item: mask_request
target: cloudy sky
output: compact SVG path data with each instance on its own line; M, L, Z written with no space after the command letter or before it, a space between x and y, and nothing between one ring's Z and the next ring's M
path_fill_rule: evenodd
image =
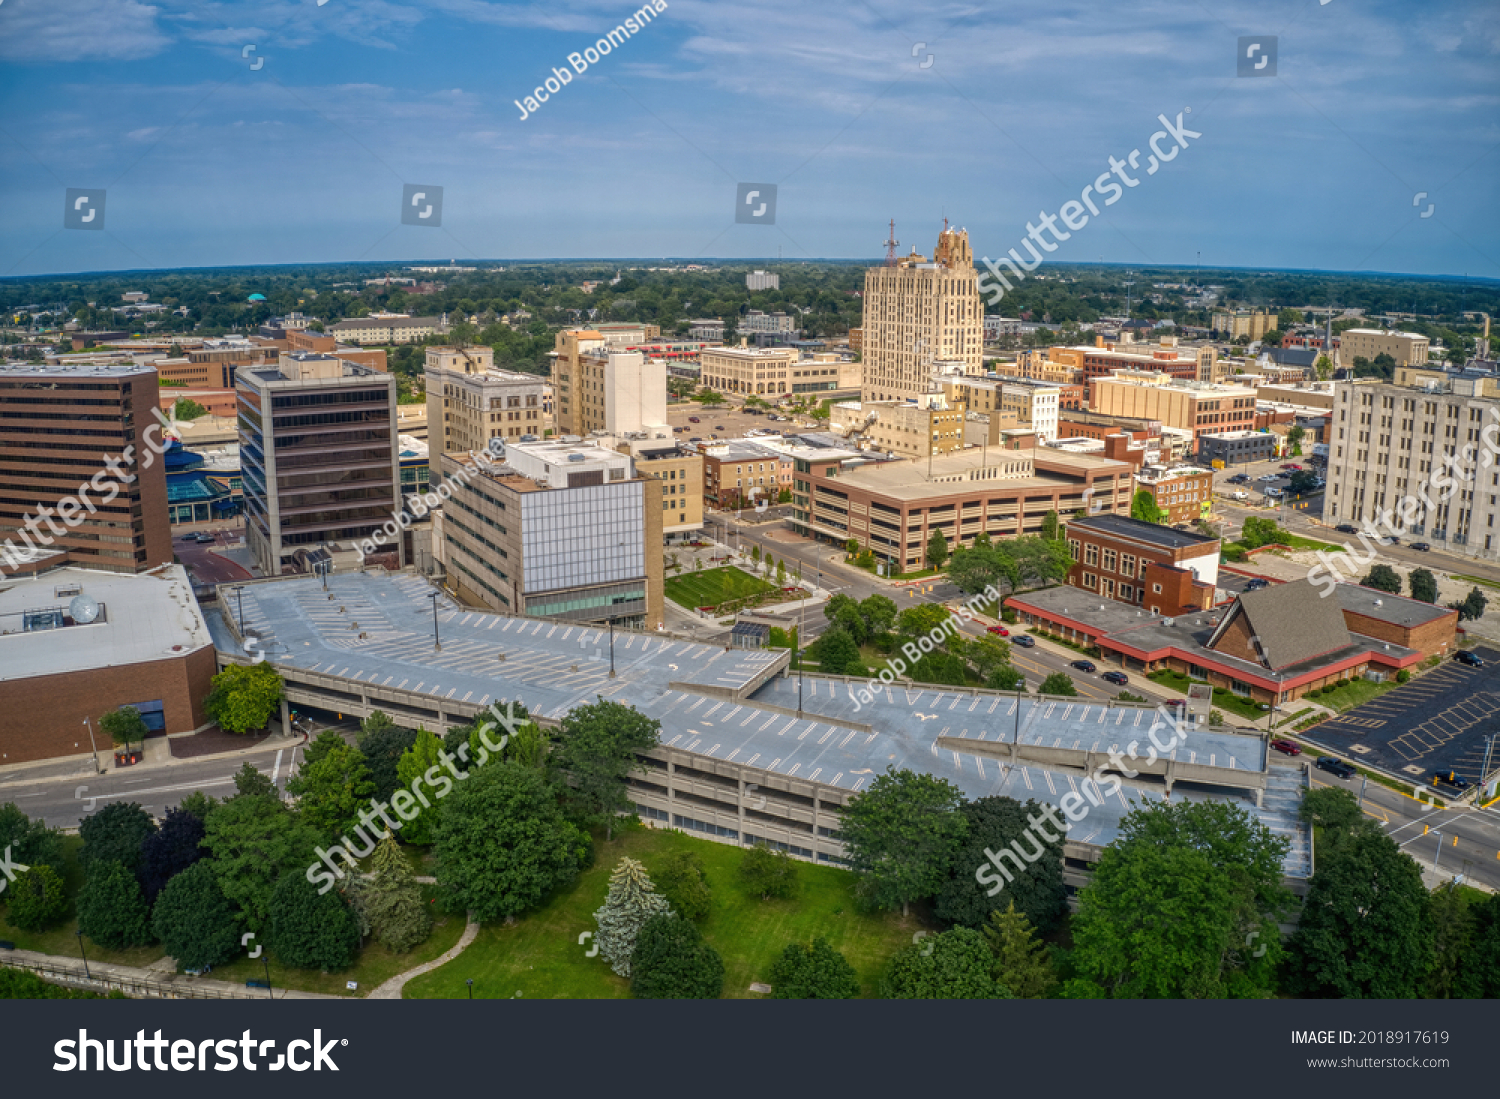
M1154 0L1028 4L931 0L666 0L666 9L579 75L567 61L632 15L629 0L555 0L534 4L471 0L0 0L0 275L139 268L362 260L576 257L877 257L892 217L903 247L930 251L943 217L969 230L978 255L998 256L1118 163L1137 184L1048 254L1055 260L1393 271L1500 278L1500 9L1490 0ZM105 231L64 229L65 188L106 188ZM442 187L441 226L401 224L404 186ZM735 222L740 184L775 185L775 224ZM517 105L557 67L574 78L524 120ZM1148 175L1152 137L1179 114L1197 137L1156 139L1174 158ZM1268 39L1247 61L1241 38Z

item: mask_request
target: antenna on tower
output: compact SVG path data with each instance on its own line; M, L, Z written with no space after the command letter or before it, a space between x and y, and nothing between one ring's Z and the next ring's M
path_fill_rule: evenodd
M895 266L897 262L897 256L896 249L900 242L895 238L894 231L894 219L891 219L889 226L889 235L887 241L883 242L887 248L885 263L886 266Z

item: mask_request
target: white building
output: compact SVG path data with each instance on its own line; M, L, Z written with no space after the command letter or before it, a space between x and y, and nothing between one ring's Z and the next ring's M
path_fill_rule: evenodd
M746 284L748 289L752 291L772 289L779 289L779 275L757 270L746 275Z

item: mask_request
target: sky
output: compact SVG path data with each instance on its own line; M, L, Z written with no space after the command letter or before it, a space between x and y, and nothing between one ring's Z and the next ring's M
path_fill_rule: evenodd
M1038 226L1045 260L1396 272L1500 278L1500 6L1486 0L1141 0L1129 3L951 3L928 0L662 0L592 63L584 52L639 10L627 0L552 0L539 4L462 0L0 0L0 277L105 270L314 262L555 258L879 258L893 218L901 250L931 253L944 218L968 231L977 257L1004 255ZM67 188L105 189L101 231L63 227ZM1079 229L1039 230L1071 201L1099 207ZM557 69L573 78L528 110L524 99ZM441 207L417 221L441 187Z

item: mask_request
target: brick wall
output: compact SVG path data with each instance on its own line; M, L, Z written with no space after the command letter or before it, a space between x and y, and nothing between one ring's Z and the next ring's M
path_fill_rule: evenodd
M1459 613L1455 610L1433 621L1410 629L1346 610L1344 614L1346 626L1352 632L1420 651L1425 655L1445 654L1452 649Z
M168 734L190 732L208 723L201 706L217 670L215 651L211 645L181 657L71 673L33 677L0 684L0 765L88 753L90 749L85 717L92 719L95 737L102 752L111 742L99 727L99 717L121 705L162 700L166 730Z

